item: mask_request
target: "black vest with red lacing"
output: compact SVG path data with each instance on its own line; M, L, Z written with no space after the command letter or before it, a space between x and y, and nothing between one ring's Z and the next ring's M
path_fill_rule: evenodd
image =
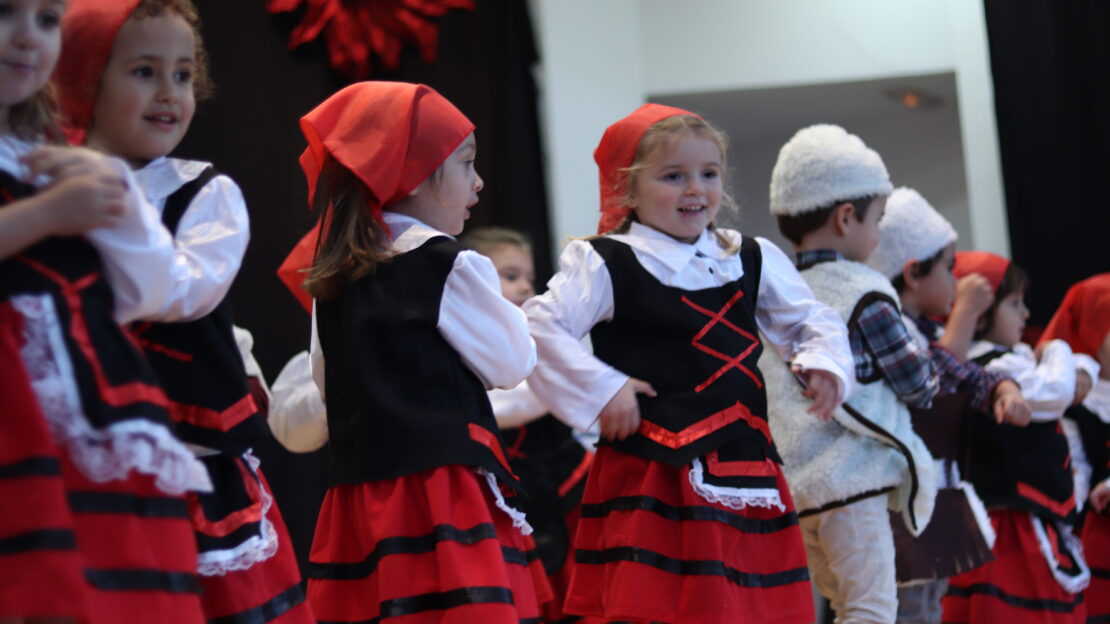
M484 385L437 329L441 300L446 282L462 246L448 237L437 237L376 267L372 274L347 285L339 299L317 302L317 327L326 362L325 389L330 442L330 480L332 484L355 483L389 479L447 465L467 465L485 468L513 487L519 486L508 465L507 457Z
M142 345L171 403L170 407L179 438L187 442L234 455L240 454L254 444L264 432L264 423L256 415L258 410L248 387L245 368L233 334L231 303L225 298L212 312L196 320L177 323L137 322L130 328ZM162 215L162 220L171 234L175 234L181 219L194 197L217 173L209 166L200 176L184 185L168 197Z
M94 428L102 429L124 420L145 420L169 426L165 397L152 370L140 351L114 320L114 296L102 273L103 267L99 254L89 242L80 236L55 237L42 240L18 254L0 261L0 302L18 295L48 294L51 298L59 320L64 347L73 366L72 373L85 417ZM0 171L0 203L6 204L34 194L37 189L17 180L6 171Z
M590 243L604 260L612 281L614 304L613 319L596 325L590 333L595 356L621 372L650 383L659 396L638 395L642 423L636 434L614 445L618 450L680 467L701 456L706 456L706 482L737 487L775 487L774 477L758 470L759 476L717 483L715 474L742 474L738 466L765 464L766 460L782 463L769 435L763 379L756 365L762 352L755 316L762 261L758 242L745 236L739 253L746 273L738 280L721 286L691 291L663 285L640 264L630 246L610 238L596 238ZM714 470L725 462L743 462L721 470Z
M1069 447L1059 421L1032 422L1024 428L996 422L992 414L974 413L971 420L971 458L967 476L988 508L1002 508L1027 510L1039 515L1072 521L1076 514ZM995 350L974 360L981 367L1008 351Z

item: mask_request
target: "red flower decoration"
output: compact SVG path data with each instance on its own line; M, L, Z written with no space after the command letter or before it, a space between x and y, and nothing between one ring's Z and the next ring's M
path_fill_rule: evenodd
M398 66L402 50L406 44L413 43L419 46L423 60L428 64L435 60L439 27L432 21L454 8L474 10L474 0L267 0L267 10L271 13L291 12L306 4L306 11L301 22L293 31L290 38L290 50L313 40L324 32L331 66L352 79L359 80L367 78L372 70L371 54L377 56L385 68L394 69Z

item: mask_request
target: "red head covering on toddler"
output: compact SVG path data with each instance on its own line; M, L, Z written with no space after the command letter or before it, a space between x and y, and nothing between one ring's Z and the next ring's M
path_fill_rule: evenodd
M382 222L382 209L402 199L432 174L475 128L468 118L438 92L424 85L396 82L371 81L355 83L334 94L302 118L300 124L308 145L299 160L307 180L310 207L313 201L318 180L328 155L355 174L371 192L374 201L367 208L378 222ZM311 299L303 289L304 271L313 264L317 244L325 219L321 219L321 226L313 228L295 247L278 270L279 277L307 309L311 309Z
M953 271L957 279L973 273L980 274L988 280L993 293L997 293L1006 272L1010 264L1010 260L989 252L975 251L960 251L955 254L955 265Z
M624 170L632 165L641 140L645 133L653 124L670 117L684 115L699 116L683 109L651 103L642 106L632 113L608 127L594 153L594 158L599 168L601 215L597 233L602 234L611 230L630 214L631 208L622 202L623 184L627 174Z
M62 117L62 126L67 138L74 144L82 144L92 121L93 112L102 76L109 60L118 32L139 3L139 0L70 0L62 22L62 49L53 78L58 94Z
M1104 273L1085 279L1072 286L1042 335L1042 341L1061 339L1069 343L1075 353L1083 353L1096 358L1099 349L1110 330L1110 273Z

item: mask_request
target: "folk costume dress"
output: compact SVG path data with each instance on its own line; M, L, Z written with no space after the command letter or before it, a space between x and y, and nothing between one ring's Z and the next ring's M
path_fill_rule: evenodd
M119 324L162 306L168 296L167 279L175 276L171 243L154 210L134 189L123 221L114 228L93 230L81 237L49 237L0 262L0 346L3 350L5 429L0 449L0 480L5 510L0 515L0 616L74 615L88 622L152 621L190 623L202 620L194 545L184 492L212 488L206 470L172 431L165 395L141 353ZM45 180L29 180L18 159L36 146L7 137L0 147L0 200L4 205L34 194ZM132 189L136 186L122 161L112 161Z
M1076 503L1085 510L1081 517L1080 535L1083 546L1083 553L1091 570L1091 581L1084 594L1088 622L1110 621L1110 507L1097 512L1090 503L1088 496L1100 483L1107 483L1110 478L1110 383L1105 379L1106 371L1100 369L1100 376L1092 376L1094 386L1081 405L1075 406L1066 411L1063 423L1071 445L1073 463L1076 474ZM1079 282L1070 289L1042 336L1042 340L1064 339L1078 356L1099 357L1101 348L1110 333L1110 274L1100 274ZM1108 364L1102 351L1100 365Z
M333 160L358 177L372 196L366 208L388 234L393 256L366 276L345 284L338 298L316 301L313 373L325 395L329 434L329 489L319 516L308 569L308 600L322 622L502 623L539 622L541 604L552 597L523 516L510 502L519 483L512 474L485 390L517 385L534 367L535 353L523 313L500 295L499 280L491 261L416 219L381 210L401 199L431 175L473 130L473 125L449 102L425 85L365 81L342 89L300 120L309 145L301 158L312 199L327 163ZM316 228L292 251L284 267L309 267L321 228Z
M196 534L205 614L209 619L246 618L269 622L312 622L290 538L257 459L250 450L265 432L265 423L252 390L232 324L232 311L226 294L240 266L249 236L248 213L239 186L204 162L160 157L134 174L148 199L161 211L163 222L175 238L175 246L182 263L191 267L189 283L180 283L175 308L132 325L132 329L166 390L179 436L191 444L213 478L215 491L190 497L190 514ZM195 316L215 303L213 311Z

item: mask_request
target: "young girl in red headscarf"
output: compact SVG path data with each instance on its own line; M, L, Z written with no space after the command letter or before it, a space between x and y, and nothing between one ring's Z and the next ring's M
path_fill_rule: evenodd
M217 174L209 163L168 157L185 135L195 111L195 99L209 88L196 10L190 0L72 0L63 25L63 51L57 76L65 128L71 139L127 160L134 169L138 185L161 214L161 220L173 235L174 256L188 274L171 282L171 295L162 307L145 313L132 328L169 398L178 436L189 443L210 473L216 490L190 497L189 514L196 536L203 605L207 619L257 619L294 624L314 621L305 601L294 553L277 505L250 449L265 431L248 386L246 371L233 334L230 305L224 298L241 264L249 236L247 209L239 188L230 178Z
M308 146L301 158L312 205L322 212L320 226L305 237L284 264L287 276L311 264L303 286L315 300L312 345L313 374L327 404L331 483L318 519L309 565L309 601L320 620L351 622L380 621L513 623L536 620L551 594L522 514L509 503L518 482L511 472L486 392L489 387L515 387L534 367L535 351L522 311L501 296L498 274L488 258L463 248L456 240L483 184L474 167L477 150L473 124L445 98L424 85L365 81L340 90L300 120Z
M183 492L212 488L204 468L172 431L166 399L145 359L119 325L166 304L169 283L186 272L175 265L171 240L123 162L88 150L46 144L60 142L46 85L59 55L63 1L18 0L6 3L0 21L0 46L9 65L0 75L0 333L0 398L3 415L0 436L0 621L113 623L129 621L191 623L203 619L198 595L196 553Z
M1088 622L1110 621L1110 499L1110 274L1100 274L1081 281L1070 289L1042 336L1042 341L1062 340L1067 342L1075 353L1095 358L1101 367L1093 387L1082 403L1065 411L1063 423L1071 444L1073 465L1076 475L1076 503L1085 510L1081 533L1084 555L1091 569L1091 582L1084 594Z
M763 347L760 331L807 385L815 417L827 418L851 388L853 363L844 324L835 311L817 302L789 259L774 244L713 225L726 195L725 137L704 120L684 110L649 103L608 128L594 156L600 170L602 213L598 238L572 241L560 258L560 271L548 284L550 290L525 305L541 359L529 381L540 399L565 421L599 419L603 440L587 479L576 540L575 564L565 611L608 619L708 624L731 622L808 623L814 619L805 554L797 518L769 430L762 377L756 365ZM579 341L589 332L593 354Z
M995 560L966 573L951 578L944 608L944 622L1081 622L1084 611L1081 594L1091 576L1069 524L1077 517L1068 444L1059 420L1066 409L1084 397L1100 370L1093 358L1073 351L1064 340L1045 340L1035 350L1021 341L1029 313L1023 301L1029 282L1024 272L1009 260L987 252L957 252L954 272L958 279L976 272L986 278L994 293L993 304L979 317L968 358L988 370L1003 373L1015 379L1032 411L1032 422L1023 428L998 422L985 414L974 414L971 420L969 479L985 504L997 536L992 550Z

